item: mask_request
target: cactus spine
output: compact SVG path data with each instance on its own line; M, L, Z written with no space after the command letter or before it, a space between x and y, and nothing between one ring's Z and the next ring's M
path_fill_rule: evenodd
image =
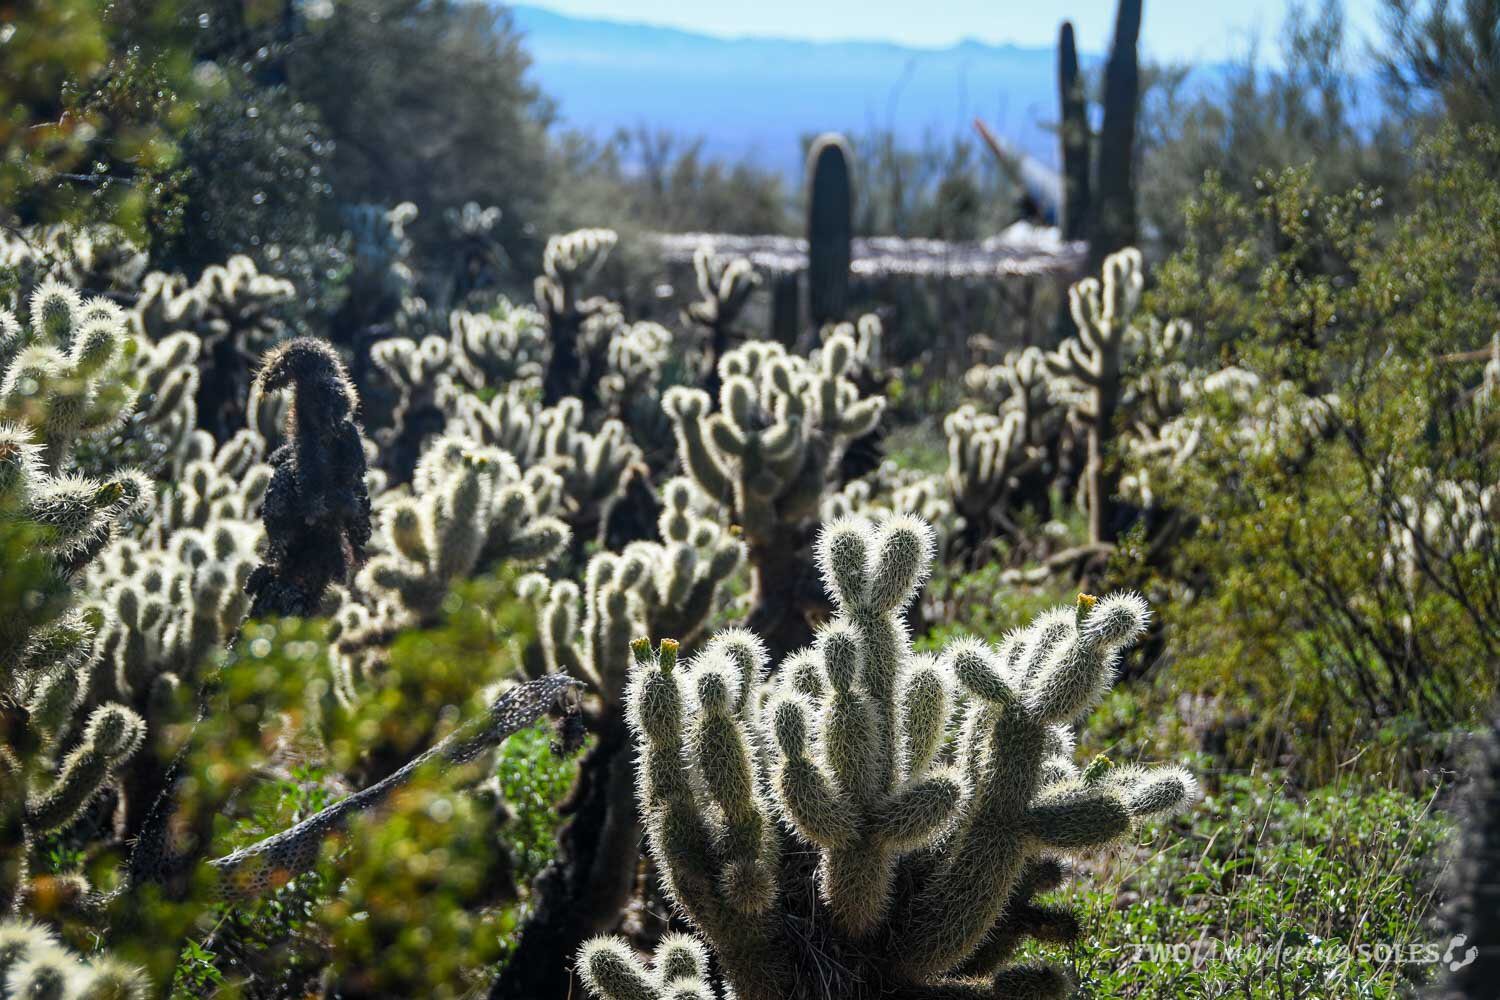
M1102 758L1082 772L1072 761L1072 723L1109 688L1120 652L1142 634L1149 611L1135 594L1079 598L1078 607L1050 612L996 648L975 640L958 640L936 657L914 654L899 614L918 589L932 562L931 528L899 514L877 524L851 518L824 526L817 556L838 613L811 647L791 655L769 679L764 647L748 632L721 633L687 663L678 664L676 643L636 641L629 721L641 754L637 785L651 850L673 901L712 949L733 996L745 1000L815 997L1062 997L1070 986L1062 973L1044 965L1004 965L1021 936L1067 941L1078 929L1069 914L1032 901L1066 876L1059 856L1119 842L1143 819L1178 809L1195 795L1194 779L1178 768L1113 767ZM586 981L601 999L709 994L700 974L683 967L694 993L673 994L612 943L595 941L579 954ZM816 897L803 891L809 852L816 858Z
M849 277L853 231L853 196L850 161L853 156L846 140L840 135L829 133L817 137L809 151L806 183L807 195L808 287L811 319L816 327L843 319L848 307Z

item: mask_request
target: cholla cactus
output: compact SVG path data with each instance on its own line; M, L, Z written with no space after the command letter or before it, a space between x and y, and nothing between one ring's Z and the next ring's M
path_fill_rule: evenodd
M469 389L501 388L516 384L524 388L539 387L550 351L544 317L530 306L514 305L502 298L490 313L455 311L450 317L450 340L458 379Z
M67 830L139 745L143 726L139 715L116 703L87 706L97 655L94 639L109 619L97 608L79 606L74 590L75 577L123 522L150 504L154 491L148 478L129 470L101 480L73 472L72 456L80 439L118 425L128 413L135 392L114 375L126 338L123 312L106 300L82 300L77 291L48 276L38 282L28 302L29 322L24 325L8 310L0 310L0 540L17 595L0 624L0 699L25 710L0 747L0 822L13 858L0 867L0 906L12 904L25 891L28 855L35 836Z
M1087 428L1088 455L1084 475L1091 543L1113 541L1110 504L1115 485L1109 479L1107 450L1113 434L1115 417L1121 398L1123 365L1127 340L1134 336L1132 324L1144 283L1141 253L1131 247L1105 258L1102 281L1089 277L1073 285L1069 292L1069 305L1078 333L1047 358L1053 372L1067 381L1060 393L1076 419Z
M658 529L663 542L633 542L619 555L605 551L589 560L582 592L570 580L552 584L534 576L523 582L523 590L541 606L540 635L548 669L585 679L609 704L622 704L629 663L629 638L644 632L671 631L692 643L714 609L722 586L744 558L744 546L702 515L703 502L691 480L678 476L664 485Z
M542 436L542 460L562 477L571 508L569 519L580 538L596 538L601 534L614 503L621 497L628 469L642 461L642 454L619 419L607 419L594 434L583 430L583 406L577 398L569 397L556 406L542 410L536 417Z
M267 356L255 383L262 394L290 387L294 395L285 420L285 443L268 460L274 470L265 497L262 516L268 540L265 558L245 585L252 598L251 616L282 615L307 616L316 613L329 584L346 581L363 556L370 534L370 502L365 480L366 462L359 430L353 418L358 399L335 352L324 343L307 337L287 342Z
M588 395L591 360L581 338L584 321L605 307L603 299L579 300L579 289L599 271L617 242L617 233L606 229L585 229L550 238L543 255L543 273L535 282L535 300L546 319L552 350L552 356L543 380L543 400L550 406L566 397Z
M532 308L514 307L502 299L493 314L454 311L450 316L450 336L446 339L431 334L419 341L403 337L384 339L371 348L370 359L399 394L388 425L374 432L382 448L383 463L401 482L409 479L418 456L429 439L443 431L448 419L470 394L494 387L524 393L538 387L549 352L543 318Z
M1023 476L1039 467L1043 459L1042 454L1029 446L1025 413L1014 408L1001 415L979 412L970 404L965 404L944 419L944 429L948 450L948 463L945 480L955 509L962 516L969 552L980 552L982 542L992 535L997 514L1007 506L1007 501Z
M641 464L643 457L621 421L609 417L592 433L584 429L585 408L577 397L567 397L555 406L545 407L512 390L485 402L471 395L456 400L455 419L462 434L478 443L502 449L513 456L523 470L544 466L562 478L565 497L563 515L578 540L597 540L623 491L629 470Z
M703 329L706 335L700 364L709 392L717 393L717 361L732 347L735 325L751 295L762 281L748 260L743 258L719 259L710 247L704 246L694 252L693 262L700 299L689 304L684 311L685 319Z
M623 941L607 937L597 938L586 945L578 964L579 973L589 991L603 1000L713 1000L717 995L710 981L710 961L706 947L690 935L673 933L665 936L658 945L649 967L638 958Z
M621 321L607 335L605 354L606 369L598 384L598 396L610 415L618 419L630 429L632 437L648 456L649 463L654 470L667 463L674 445L671 425L661 408L662 387L667 367L679 358L679 349L670 330L654 322L644 321L627 324Z
M81 958L65 947L49 929L29 921L7 920L0 923L0 996L22 1000L144 1000L153 994L151 985L143 970L105 955Z
M824 328L824 342L836 336L846 337L853 346L852 359L846 374L857 382L863 391L868 391L878 379L884 367L884 356L883 352L884 336L883 325L878 315L871 313L861 316L855 323L843 322Z
M125 348L127 333L124 311L105 298L83 299L75 289L48 277L37 286L29 302L30 324L24 326L9 310L0 311L0 409L9 420L27 423L42 447L39 458L45 470L54 475L67 464L78 441L118 426L134 405L135 391L126 381L110 377Z
M132 315L136 330L151 340L161 342L183 330L199 338L196 359L200 368L196 402L206 428L219 440L224 440L245 423L243 408L253 359L287 336L279 311L296 297L296 289L289 281L261 272L251 258L237 254L222 265L210 265L192 286L181 277L154 273L148 276Z
M107 624L96 641L99 663L93 697L110 697L132 706L150 722L153 733L167 720L156 714L174 701L175 693L200 677L213 650L223 649L238 631L251 602L244 588L257 561L256 550L263 536L258 514L273 472L265 460L265 443L254 431L244 430L215 450L212 437L202 430L193 435L180 479L165 492L148 525L134 536L116 540L103 550L84 575L90 599L104 611Z
M682 466L707 496L721 505L744 533L754 574L752 626L763 632L777 649L788 649L807 636L806 601L819 601L806 553L807 543L824 495L837 489L839 461L848 444L875 429L885 406L881 397L863 397L846 375L855 353L849 337L834 335L823 348L815 364L788 353L776 342L750 342L726 354L719 364L723 380L718 411L711 411L710 397L701 390L675 386L664 395L663 406L674 423Z
M705 503L689 480L679 477L664 484L658 530L662 542L634 542L619 553L601 552L589 559L582 590L570 580L551 583L538 574L522 579L521 591L539 607L538 627L545 668L585 679L595 696L589 703L595 742L580 765L578 781L565 809L568 818L558 834L558 856L534 885L532 911L522 929L516 951L494 992L503 996L542 996L555 992L566 975L548 962L560 946L570 951L590 936L610 928L634 887L641 837L632 794L629 739L624 720L624 699L630 666L629 637L646 632L670 630L694 643L722 601L724 585L743 558L743 545L701 513Z
M850 482L841 490L825 497L820 512L822 521L829 522L848 517L861 517L878 523L896 515L914 516L933 526L938 552L946 551L948 540L957 529L957 518L944 477L905 468L887 459L867 476Z
M747 632L721 634L686 665L678 665L675 643L636 641L629 721L641 754L638 791L654 858L676 907L700 932L738 1000L835 996L908 997L1062 997L1070 988L1063 973L1043 965L1004 965L1022 936L1064 940L1077 931L1068 914L1032 903L1032 895L1055 887L1066 871L1055 856L1119 843L1144 819L1180 808L1196 794L1192 777L1177 768L1114 767L1101 757L1082 771L1073 762L1072 723L1108 689L1119 653L1144 630L1148 611L1139 596L1081 597L1077 609L1052 611L998 647L964 639L934 657L913 654L899 615L926 575L932 555L931 529L915 519L894 517L882 524L842 520L824 528L817 554L839 613L810 648L794 654L768 679L764 648ZM580 953L586 979L602 999L622 1000L633 983L618 947L594 942ZM816 859L816 898L802 891L809 849Z
M38 285L49 277L61 283L97 294L111 293L132 294L139 288L148 263L147 254L117 227L109 224L87 226L55 225L0 230L0 270L6 273L5 291L12 293L11 301L0 303L18 312Z

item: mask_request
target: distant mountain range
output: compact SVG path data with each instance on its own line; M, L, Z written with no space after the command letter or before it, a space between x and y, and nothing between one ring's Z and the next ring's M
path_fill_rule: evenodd
M928 135L945 140L956 132L972 135L970 121L978 114L1011 143L1049 164L1057 162L1056 142L1048 127L1057 119L1053 49L963 42L945 49L924 49L877 42L819 42L764 38L727 39L656 26L570 17L532 6L510 7L534 62L533 80L556 101L565 126L598 136L642 124L705 139L705 152L716 158L750 161L797 178L801 170L800 137L830 129L856 134L889 127L906 144L917 145Z

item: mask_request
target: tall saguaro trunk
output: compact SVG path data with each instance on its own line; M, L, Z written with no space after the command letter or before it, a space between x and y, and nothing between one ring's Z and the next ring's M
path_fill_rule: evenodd
M1090 269L1096 268L1107 255L1137 242L1137 222L1133 176L1135 136L1140 97L1139 90L1138 43L1144 0L1120 0L1110 54L1105 70L1104 105L1093 194L1094 221L1091 234Z
M1063 182L1063 196L1059 224L1063 237L1069 241L1087 238L1090 207L1090 136L1084 78L1080 72L1073 27L1070 22L1064 21L1060 29L1057 72L1061 115L1059 135Z
M850 171L851 152L845 138L829 132L816 139L809 152L806 184L807 196L808 284L810 313L815 327L844 319L847 308L853 231L853 195Z

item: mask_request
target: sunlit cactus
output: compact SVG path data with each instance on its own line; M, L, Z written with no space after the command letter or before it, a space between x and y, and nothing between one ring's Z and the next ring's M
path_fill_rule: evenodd
M601 937L589 941L581 952L578 961L578 971L587 989L600 1000L713 1000L719 995L711 984L709 956L702 943L689 935L673 933L660 941L649 965L641 961L627 945L617 938Z
M304 337L288 342L267 355L255 382L262 393L290 387L293 395L284 430L286 441L268 460L274 470L264 498L262 514L267 540L265 557L245 585L252 598L251 617L274 615L308 616L316 613L329 584L347 581L362 559L370 534L370 502L365 481L366 462L358 426L353 419L358 398L335 352L323 342Z
M958 529L958 520L945 478L939 475L903 468L892 460L886 460L868 475L848 483L838 492L826 496L821 507L821 520L827 522L857 516L877 523L895 515L914 515L933 527L938 553L946 551L948 541Z
M723 585L743 560L744 546L700 513L702 502L692 482L681 477L669 481L662 490L663 507L658 527L662 542L634 542L621 553L599 553L589 561L582 590L570 581L549 583L539 577L523 580L523 592L540 606L540 636L549 669L585 679L609 702L622 703L630 663L629 640L642 632L672 632L692 643L716 606Z
M854 359L855 343L841 334L828 340L814 363L788 353L776 342L750 342L728 353L719 362L723 382L716 411L703 390L675 386L664 395L663 407L674 422L681 465L705 494L720 505L745 536L755 579L753 626L765 633L775 649L788 649L807 637L806 601L820 602L807 554L807 543L825 495L839 489L838 463L849 443L873 431L884 410L883 397L863 397L846 375Z
M737 322L751 295L762 281L748 260L741 258L719 258L709 246L702 246L694 253L693 262L699 298L684 309L684 317L704 330L702 369L711 393L717 391L717 362L733 345Z
M1074 387L1066 390L1066 400L1075 418L1087 428L1088 456L1084 473L1091 543L1113 541L1111 506L1114 484L1109 474L1109 447L1114 431L1114 422L1122 391L1122 364L1144 282L1141 253L1131 247L1105 258L1102 279L1086 278L1069 289L1069 305L1078 335L1065 341L1057 351L1047 356L1050 368Z
M286 337L287 330L278 313L296 297L296 289L289 281L261 272L250 256L236 255L222 265L209 265L195 283L158 273L148 275L132 316L136 328L150 340L161 342L180 332L192 333L200 343L196 359L201 370L197 383L197 404L205 428L222 441L244 424L243 406L250 383L251 360Z
M595 741L580 763L577 783L564 810L566 820L558 834L558 857L535 882L532 911L521 930L515 957L497 985L498 995L539 995L556 990L566 981L566 971L541 965L559 946L572 950L589 937L609 928L634 887L641 837L632 791L630 741L624 720L624 700L631 664L629 641L636 634L671 631L693 644L723 602L727 580L743 559L743 545L702 514L703 500L689 480L680 477L664 484L657 542L635 542L619 553L601 552L589 559L582 589L571 580L551 582L535 574L522 579L520 591L538 607L538 627L545 668L587 680L592 695L586 702Z
M17 1000L146 1000L153 992L150 982L143 970L106 955L80 957L61 944L52 931L38 924L22 920L0 920L0 995Z
M635 642L629 720L641 754L638 789L651 849L672 900L712 951L733 995L741 1000L799 997L1062 997L1072 988L1063 973L1046 965L1006 965L1020 939L1069 940L1078 932L1071 915L1035 900L1066 876L1059 856L1120 843L1144 819L1178 810L1197 794L1192 777L1177 768L1114 767L1101 758L1082 771L1073 763L1073 723L1108 689L1119 654L1143 632L1149 611L1135 594L1080 598L1077 608L1049 612L996 648L973 639L954 642L936 656L913 653L900 614L922 583L932 559L931 529L918 519L896 516L879 523L848 519L824 527L817 557L838 613L810 647L787 658L770 676L763 647L749 633L727 632L681 664L674 643ZM612 946L592 942L580 955L586 979L598 997L623 996L643 967ZM815 858L816 900L802 892L810 848Z
M546 320L551 342L552 356L543 380L543 399L550 406L566 397L587 395L591 363L586 346L581 342L583 322L606 305L603 299L581 299L580 290L602 267L619 239L614 231L605 229L584 229L550 238L543 254L543 273L535 282L535 299Z
M529 387L539 385L550 353L544 317L531 306L513 305L503 298L488 314L456 311L450 316L450 340L459 377L471 389L500 388L515 384Z
M522 393L538 387L550 352L542 316L530 307L514 307L502 298L492 314L455 311L449 316L450 337L432 335L416 340L399 336L378 342L370 350L370 360L394 388L398 398L387 425L374 433L382 448L383 463L401 482L409 478L418 456L430 437L441 434L456 408L473 394L493 388Z
M0 309L0 539L16 597L0 624L0 701L16 707L0 748L0 776L8 802L0 820L14 859L0 867L0 905L12 906L26 893L29 855L38 837L68 830L139 747L143 721L130 708L94 698L92 681L99 660L96 639L110 621L107 610L79 601L78 575L127 520L149 507L156 491L149 478L130 469L98 477L79 474L72 459L79 444L121 424L135 399L134 387L122 376L128 339L123 311L105 299L86 299L50 274L37 281L26 303L26 322Z
M105 298L83 299L76 290L49 277L38 284L28 303L29 323L24 325L8 310L0 310L0 412L9 420L26 424L42 447L39 457L44 469L53 475L66 466L80 440L116 428L134 406L135 390L127 381L111 377L124 352L128 336L124 311Z

